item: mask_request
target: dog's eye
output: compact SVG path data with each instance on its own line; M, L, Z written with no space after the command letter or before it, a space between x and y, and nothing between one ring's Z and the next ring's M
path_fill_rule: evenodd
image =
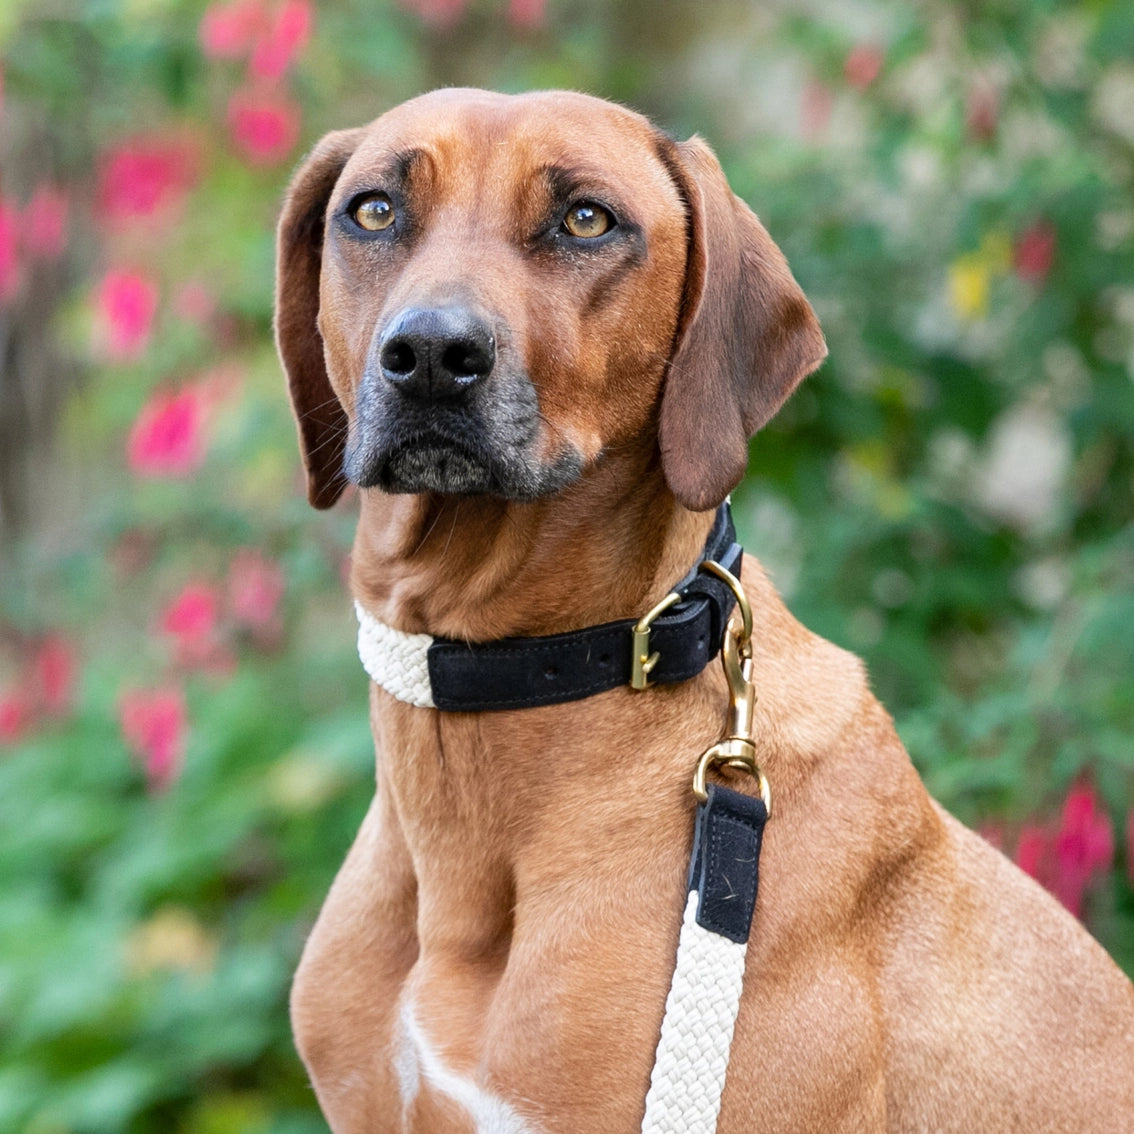
M564 217L563 226L566 231L573 236L586 239L602 236L614 226L614 217L603 207L593 202L583 201L572 205Z
M373 193L363 197L353 204L351 215L356 224L368 231L380 231L388 228L394 222L394 210L393 205L386 193Z

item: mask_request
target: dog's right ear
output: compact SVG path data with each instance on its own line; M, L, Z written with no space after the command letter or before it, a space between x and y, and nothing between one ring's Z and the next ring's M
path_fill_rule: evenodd
M674 348L663 389L659 425L659 438L664 475L677 501L694 511L715 508L742 478L747 462L749 438L772 417L801 380L821 363L828 352L817 319L781 253L755 215L730 189L719 163L704 141L694 138L678 145L662 138L659 152L685 201L688 247L684 292Z
M286 374L307 477L308 499L315 508L328 508L338 500L346 483L342 467L348 424L346 414L330 383L325 362L322 338L317 326L321 264L327 204L334 185L361 138L362 130L331 132L321 140L296 173L289 188L277 232L277 259L275 313L276 344Z

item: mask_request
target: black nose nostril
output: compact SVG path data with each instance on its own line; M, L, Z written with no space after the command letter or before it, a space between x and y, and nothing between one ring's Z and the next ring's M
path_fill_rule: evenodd
M466 309L457 307L438 308L406 308L387 326L378 346L378 360L383 377L404 396L420 400L463 399L492 372L496 359L495 339L487 323Z
M381 364L383 369L399 375L409 375L415 368L417 360L412 347L402 339L396 339L389 342L383 347L381 355Z
M458 377L474 377L485 374L491 368L492 362L484 348L478 344L470 342L458 342L448 347L442 354L441 363L443 368Z

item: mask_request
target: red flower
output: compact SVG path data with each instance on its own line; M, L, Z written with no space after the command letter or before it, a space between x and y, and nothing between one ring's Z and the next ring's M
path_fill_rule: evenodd
M131 430L127 445L128 462L132 471L141 476L164 477L186 477L198 468L204 460L206 445L204 429L206 413L206 398L200 386L191 385L175 392L158 392L142 408Z
M257 78L272 80L281 78L306 46L310 35L312 19L311 0L286 0L276 12L266 33L257 43L250 62L250 73Z
M135 359L143 353L150 337L158 299L158 287L147 277L132 271L112 270L104 276L97 293L97 304L106 348L111 357L121 360Z
M284 95L271 89L244 88L233 95L228 108L228 121L233 141L249 162L255 165L274 165L285 159L298 141L300 126L300 109Z
M198 157L193 147L185 142L140 137L124 143L104 156L101 162L99 197L99 205L102 215L110 221L120 223L134 218L150 216L162 209L178 204L196 181L198 174Z
M545 19L546 0L509 0L508 17L514 26L525 28L534 28L540 26Z
M270 629L278 620L279 603L285 588L284 575L278 564L259 551L251 548L241 548L235 554L229 568L227 589L229 608L235 620L254 630Z
M174 686L149 690L131 690L122 695L119 705L119 720L122 733L130 750L142 762L151 790L160 790L169 786L179 776L183 764L187 730L186 712L183 692Z
M1054 843L1056 871L1054 893L1076 917L1081 917L1083 894L1095 877L1109 868L1114 858L1114 838L1112 822L1106 811L1099 809L1096 795L1090 785L1081 785L1072 789L1065 801Z
M72 648L59 634L51 634L41 642L33 657L31 665L31 683L37 702L49 716L64 716L70 709L73 701L76 676L76 659Z
M17 210L12 203L0 198L0 303L7 301L14 295L18 287L20 274L17 250L17 235L18 231Z
M209 59L238 58L247 53L266 31L269 25L269 16L266 5L260 0L233 0L227 4L216 2L210 4L203 15L199 29L199 39L204 55Z
M866 90L877 78L881 71L885 54L874 44L859 44L851 49L844 62L844 77L849 84L859 90Z
M69 202L67 196L58 188L46 182L37 187L24 213L23 220L23 239L25 248L34 256L49 260L56 259L61 255L66 243Z
M1071 790L1064 803L1058 828L1027 825L1021 831L1016 854L1016 863L1057 897L1066 908L1078 918L1082 915L1084 894L1099 874L1110 868L1114 855L1114 836L1110 816L1098 807L1097 797L1090 785L1079 785Z
M19 686L0 693L0 745L14 745L25 736L32 722L33 716L33 708L30 697L26 689Z
M1020 279L1040 284L1045 280L1053 264L1056 245L1056 230L1048 223L1041 220L1030 226L1020 237L1015 245L1013 258L1015 271Z

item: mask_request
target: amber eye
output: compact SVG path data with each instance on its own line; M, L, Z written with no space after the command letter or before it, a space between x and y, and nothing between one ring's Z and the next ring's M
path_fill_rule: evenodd
M368 231L380 231L388 228L394 222L394 207L388 196L383 193L376 193L365 196L355 203L351 214L355 222L362 228Z
M563 225L567 232L576 237L587 239L603 235L614 226L614 218L605 208L592 202L582 201L571 206L564 218Z

